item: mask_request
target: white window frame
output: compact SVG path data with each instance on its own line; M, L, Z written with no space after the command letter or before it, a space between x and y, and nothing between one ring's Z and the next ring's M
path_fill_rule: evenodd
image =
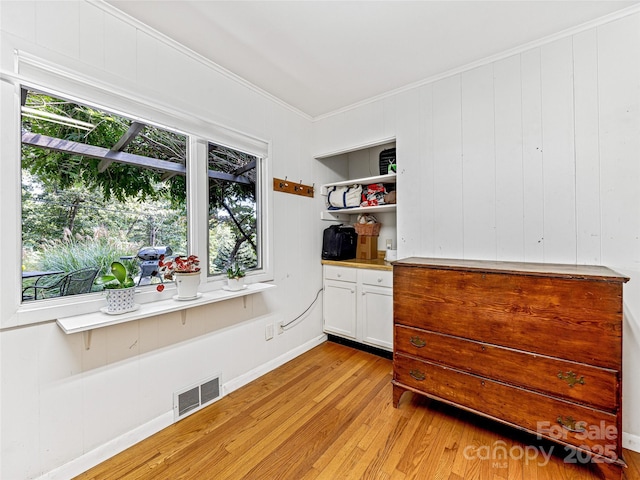
M273 281L272 214L268 186L272 181L269 165L271 143L241 132L233 130L154 100L142 99L126 91L85 78L22 53L25 75L18 67L20 57L16 62L16 74L3 73L0 77L0 102L5 106L0 113L0 159L3 165L3 173L0 177L0 204L3 208L0 238L0 250L3 254L3 266L0 278L0 329L51 321L58 318L98 311L104 304L104 296L99 293L64 297L23 303L21 295L21 124L20 97L22 88L30 88L108 111L148 124L162 126L187 135L187 208L189 253L197 254L202 260L208 259L208 143L213 142L250 153L260 159L256 188L260 211L258 217L260 231L262 262L261 268L247 273L247 283ZM145 303L171 298L175 293L175 287L169 285L162 293L149 286L136 294L136 303ZM208 268L203 268L200 288L202 292L220 289L226 282L226 277L222 275L207 277Z

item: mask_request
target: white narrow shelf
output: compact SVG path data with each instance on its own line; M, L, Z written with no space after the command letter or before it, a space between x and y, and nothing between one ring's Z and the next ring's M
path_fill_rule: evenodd
M249 295L261 292L276 286L272 284L260 283L248 284L245 289L237 291L219 290L204 292L196 299L184 301L169 299L142 304L138 309L132 312L116 315L112 315L100 312L95 312L56 319L58 326L67 334L86 332L99 328L142 319L153 316L187 309Z
M396 183L397 174L393 173L389 174L373 176L355 179L350 179L342 181L337 182L333 182L322 186L321 194L326 195L329 188L336 186L362 185L366 185L376 183L383 183L387 184L392 183Z
M395 212L396 210L396 204L387 204L383 205L366 207L361 207L342 209L321 211L321 220L342 221L350 221L350 215L352 215L363 213L369 213L376 214L374 213Z

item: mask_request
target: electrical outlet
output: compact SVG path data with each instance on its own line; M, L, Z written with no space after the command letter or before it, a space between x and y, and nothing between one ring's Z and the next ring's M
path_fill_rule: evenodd
M280 321L276 323L277 333L279 335L285 332L284 331L283 323L284 322Z
M265 325L265 339L268 340L273 339L274 335L274 326L272 323Z

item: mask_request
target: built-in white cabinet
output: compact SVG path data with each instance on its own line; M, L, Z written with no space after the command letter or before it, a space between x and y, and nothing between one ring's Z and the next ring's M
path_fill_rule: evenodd
M393 339L393 291L392 284L393 280L392 271L372 269L324 265L324 295L323 316L325 332L372 346L392 351Z

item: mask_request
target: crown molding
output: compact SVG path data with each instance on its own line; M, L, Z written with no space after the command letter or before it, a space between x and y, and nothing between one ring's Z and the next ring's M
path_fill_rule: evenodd
M103 0L85 0L89 3L99 8L109 15L111 15L145 33L155 39L175 49L181 53L215 71L230 80L279 105L309 121L313 120L313 117L264 90L254 84L201 55L153 28L143 23Z
M372 103L392 97L401 93L406 92L473 69L543 46L560 39L566 38L582 32L640 12L640 4L634 5L553 34L521 45L497 54L481 59L424 79L341 108L312 118L313 122L323 120Z

